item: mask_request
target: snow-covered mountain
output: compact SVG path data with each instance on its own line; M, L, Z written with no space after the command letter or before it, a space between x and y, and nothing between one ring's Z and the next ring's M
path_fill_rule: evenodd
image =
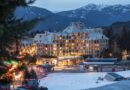
M78 9L69 11L66 11L58 13L59 14L63 16L71 17L76 18L78 17L85 20L87 22L85 22L88 26L92 27L99 26L106 26L118 21L126 21L130 20L130 5L124 5L126 6L120 5L115 5L111 6L109 5L100 5L90 4L88 5L87 5Z
M106 5L101 5L89 4L87 5L74 10L66 11L55 13L52 12L45 9L40 8L31 6L27 7L18 7L15 12L15 16L18 18L23 18L25 20L29 20L37 18L40 19L39 23L34 27L33 31L37 31L38 30L40 31L45 30L58 31L63 29L71 22L79 21L83 22L89 27L107 26L110 25L115 22L122 21L129 21L130 19L130 5L112 5L114 6Z
M40 8L31 6L27 6L29 7L20 7L16 8L15 13L14 11L15 16L17 19L30 20L35 19L39 19L39 21L36 25L32 31L43 31L48 30L53 31L57 30L55 31L61 30L66 27L69 23L73 21L77 21L79 19L74 18L70 18L65 16L62 16L52 12L45 9Z

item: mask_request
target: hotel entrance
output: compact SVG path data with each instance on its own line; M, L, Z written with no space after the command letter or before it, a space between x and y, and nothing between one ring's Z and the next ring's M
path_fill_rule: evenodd
M43 65L47 63L51 65L54 65L56 67L65 67L63 66L68 67L70 67L80 65L81 62L84 62L84 58L80 56L78 57L74 57L70 56L72 57L65 57L51 58L38 58L36 64L39 65Z

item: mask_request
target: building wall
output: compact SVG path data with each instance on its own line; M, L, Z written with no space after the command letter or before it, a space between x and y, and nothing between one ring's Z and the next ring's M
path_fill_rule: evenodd
M62 36L55 36L54 44L55 42L57 45L58 56L75 56L85 54L86 47L85 46L86 40L85 40L87 36L86 37L86 33L81 32L77 33L72 33L71 37L70 35Z

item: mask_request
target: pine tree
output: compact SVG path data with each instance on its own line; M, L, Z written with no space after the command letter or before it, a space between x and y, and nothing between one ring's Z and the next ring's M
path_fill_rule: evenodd
M7 58L9 56L9 52L8 52L11 47L10 47L13 43L14 42L18 41L21 37L22 39L22 36L26 34L26 32L32 28L36 22L38 20L26 21L20 21L23 19L16 20L13 14L15 10L18 6L28 6L28 4L30 4L34 2L36 0L0 0L0 63L2 63L3 57ZM2 77L1 76L5 76L5 73L7 72L1 72L0 75L0 78ZM0 80L0 82L4 83L3 82L3 80L6 81L6 79L7 78L7 79L10 79L8 78L6 76L6 78L5 78L5 79L0 79ZM5 66L0 64L1 67L5 67ZM5 71L7 70L8 72L8 67Z
M15 9L19 6L27 6L29 4L34 2L36 0L0 0L0 12L1 10L0 19L0 54L1 54L0 56L8 56L8 52L7 48L11 48L10 47L14 41L18 42L16 41L21 38L23 35L24 34L29 30L30 30L37 20L36 20L21 22L22 19L16 20L13 14Z

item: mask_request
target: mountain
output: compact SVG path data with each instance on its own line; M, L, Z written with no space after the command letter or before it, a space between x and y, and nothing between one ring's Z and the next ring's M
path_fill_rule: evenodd
M32 31L43 31L47 30L52 31L61 31L63 29L71 22L81 21L84 22L84 20L79 19L78 21L78 18L71 18L64 16L62 16L52 12L45 9L40 8L31 6L27 6L29 7L18 7L15 11L14 13L16 18L19 19L23 18L21 19L26 20L39 19L39 21L36 25Z
M70 22L82 21L80 22L86 23L84 24L88 27L108 26L115 22L122 21L126 21L130 20L130 5L124 5L126 6L120 5L112 5L114 6L106 5L100 5L90 4L85 6L74 10L66 11L55 13L52 12L45 9L31 6L25 7L18 7L15 12L16 19L17 18L23 18L23 20L31 20L36 18L40 20L39 21L36 25L32 31L43 31L47 30L54 31L59 31L63 30Z
M17 19L19 19L23 18L23 20L28 20L37 19L35 18L40 19L50 17L52 14L53 16L53 13L45 9L36 7L28 6L29 7L20 6L18 7L17 7L14 13Z
M108 5L100 5L90 4L88 5L87 5L83 7L73 10L60 12L58 14L62 15L63 16L71 17L76 18L78 17L85 20L87 22L85 22L88 26L93 27L102 26L106 26L110 25L115 22L122 21L126 21L130 20L130 16L129 18L130 12L130 5L112 5L114 6L110 5L112 6Z

